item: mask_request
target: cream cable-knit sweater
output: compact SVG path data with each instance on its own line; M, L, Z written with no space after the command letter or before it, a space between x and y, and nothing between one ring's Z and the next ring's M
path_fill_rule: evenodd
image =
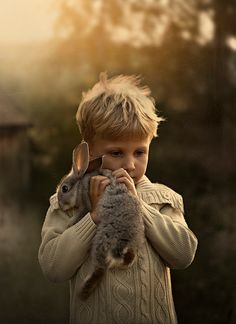
M177 269L183 269L190 265L194 257L197 246L197 239L188 227L183 216L183 204L181 196L166 186L159 184L152 184L145 175L137 185L137 192L142 201L146 240L134 264L128 269L112 269L108 270L100 285L86 301L81 301L78 297L78 291L86 276L91 271L91 259L89 255L92 240L96 231L96 225L92 220L89 213L79 222L69 228L69 219L73 216L74 210L69 214L62 212L58 206L56 195L51 196L50 205L42 230L42 241L39 251L39 261L45 275L51 280L55 282L70 280L70 324L111 324L115 323L130 324L173 324L177 322L172 295L170 273L170 268Z

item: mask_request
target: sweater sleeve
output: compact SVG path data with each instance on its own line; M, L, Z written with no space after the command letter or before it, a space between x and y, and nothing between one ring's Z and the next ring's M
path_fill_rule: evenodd
M147 238L155 250L162 258L167 265L169 267L173 269L183 269L189 266L193 262L197 247L197 238L188 227L183 214L183 206L182 197L170 189L168 192L168 201L161 201L159 193L152 192L152 197L158 194L158 199L154 199L148 203L142 200L142 204L144 216L145 232Z
M91 244L92 238L94 237L96 230L96 226L89 213L83 217L80 221L70 227L70 221L73 216L73 210L70 215L60 210L56 204L54 199L52 199L42 228L42 239L38 254L39 262L43 272L48 279L55 282L65 281L71 278L87 257Z

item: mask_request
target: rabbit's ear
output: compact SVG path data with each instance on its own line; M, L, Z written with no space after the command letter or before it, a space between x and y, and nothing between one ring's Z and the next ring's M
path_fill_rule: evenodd
M87 172L92 172L100 169L102 165L103 159L102 161L102 157L98 157L98 158L93 159L89 161L89 163L88 167Z
M89 164L89 148L87 142L81 142L73 151L73 161L72 168L74 173L78 173L79 171L79 177L81 177L84 175L88 168Z

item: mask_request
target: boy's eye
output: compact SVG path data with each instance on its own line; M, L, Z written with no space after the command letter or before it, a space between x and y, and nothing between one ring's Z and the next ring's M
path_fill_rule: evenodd
M145 154L145 152L141 150L139 150L135 152L135 155L138 156L143 156L141 155Z
M111 156L115 157L119 157L123 154L122 153L121 151L111 151L110 154Z

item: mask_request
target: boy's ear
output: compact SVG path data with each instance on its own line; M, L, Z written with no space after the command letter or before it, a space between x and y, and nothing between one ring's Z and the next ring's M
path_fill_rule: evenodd
M88 168L89 164L89 148L87 142L82 142L73 150L73 154L72 161L73 159L72 168L74 173L79 173L79 176L82 177L86 172Z

